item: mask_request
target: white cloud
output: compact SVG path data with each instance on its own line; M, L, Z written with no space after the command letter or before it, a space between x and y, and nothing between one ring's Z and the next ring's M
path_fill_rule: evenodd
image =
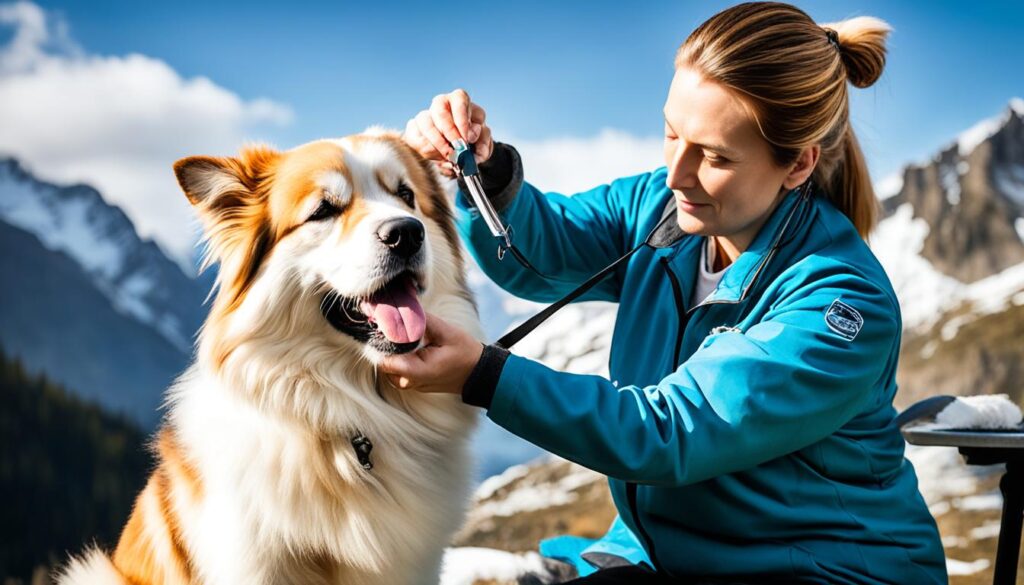
M125 209L142 237L152 237L183 264L189 263L197 233L193 213L175 181L171 166L176 159L192 154L231 154L261 129L289 123L293 115L288 107L266 99L246 99L204 77L184 78L163 61L142 55L102 56L85 54L71 39L63 21L30 2L0 5L0 26L15 28L13 36L0 52L0 151L18 157L36 176L56 182L86 182L98 188L109 201Z

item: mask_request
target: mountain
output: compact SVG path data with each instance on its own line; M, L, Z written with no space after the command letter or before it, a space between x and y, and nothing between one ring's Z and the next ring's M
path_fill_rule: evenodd
M120 208L106 203L96 189L83 185L59 186L36 179L14 159L0 159L0 272L5 278L0 290L0 342L32 372L42 372L77 394L114 412L128 414L135 422L148 429L156 423L163 391L186 366L192 354L192 340L205 315L204 299L212 284L212 272L197 280L185 274L154 242L139 238L131 222Z
M1001 116L982 122L964 133L952 144L941 150L928 163L906 166L902 174L902 186L896 194L885 201L886 208L893 213L906 205L913 210L912 217L922 219L929 228L921 244L920 255L941 273L964 283L976 282L1024 261L1024 138L1024 100L1013 100Z
M1000 115L983 121L968 130L925 162L906 166L884 202L887 214L871 237L872 248L885 267L900 300L904 324L904 336L898 377L900 406L931 394L1007 393L1019 403L1024 402L1024 390L1020 386L1024 353L1024 100L1013 99Z
M29 371L42 372L82 397L100 404L113 412L123 413L148 428L155 424L162 393L177 374L185 368L190 355L172 344L154 328L116 309L107 296L95 286L93 278L72 258L63 252L50 250L34 235L0 221L0 274L5 274L5 282L0 288L0 341L10 354L18 357Z
M94 285L111 303L116 310L151 327L181 351L191 352L193 336L207 313L202 304L212 282L212 275L197 280L185 274L153 241L139 238L130 220L120 208L105 202L99 192L86 185L59 186L36 179L13 158L0 159L0 221L34 234L48 250L64 252L79 265Z

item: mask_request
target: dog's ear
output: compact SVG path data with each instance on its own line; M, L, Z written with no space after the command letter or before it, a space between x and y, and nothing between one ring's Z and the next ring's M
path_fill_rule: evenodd
M237 159L205 156L192 156L178 160L174 165L174 171L179 184L193 206L208 206L221 195L232 192L245 191L244 179L240 174L241 166Z
M174 171L179 184L191 203L200 209L215 210L226 208L242 202L257 194L260 184L278 160L281 153L265 145L256 144L245 146L238 157L191 156L178 160L174 165Z
M174 171L181 187L192 204L203 227L204 239L208 243L201 270L216 262L221 262L220 276L228 283L240 282L229 286L235 293L247 286L268 248L270 239L269 222L266 207L268 180L280 155L278 151L262 146L251 146L243 149L238 157L191 156L177 161L174 165Z

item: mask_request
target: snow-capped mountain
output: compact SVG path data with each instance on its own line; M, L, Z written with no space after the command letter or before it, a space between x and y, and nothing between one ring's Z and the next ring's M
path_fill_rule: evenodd
M1008 296L1024 288L1024 127L1024 100L1014 99L1000 116L979 123L939 152L929 162L905 166L895 193L884 201L889 214L872 237L872 247L886 268L903 304L904 326L916 330L934 325L940 313L965 302L972 303L980 310L1000 310Z
M96 190L86 185L59 186L36 179L14 159L0 159L0 271L4 276L4 286L0 288L0 342L11 356L16 356L29 371L43 375L112 412L125 414L147 429L158 421L162 392L187 365L192 352L192 339L207 312L203 302L212 284L213 270L199 279L189 277L151 241L140 239L128 217L117 207L106 203Z
M131 222L121 209L105 202L99 192L86 185L60 186L37 180L14 159L0 159L0 220L34 234L48 249L64 253L77 262L118 311L152 327L179 350L190 352L193 336L206 313L202 304L211 282L207 276L199 281L184 274L179 266L168 258L152 240L140 240Z

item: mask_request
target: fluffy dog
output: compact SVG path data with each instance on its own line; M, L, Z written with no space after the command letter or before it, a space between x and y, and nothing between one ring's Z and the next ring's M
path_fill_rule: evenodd
M318 140L284 152L261 146L246 147L237 158L189 157L174 164L178 181L203 223L209 253L204 264L219 263L217 294L198 338L195 360L169 390L166 418L154 441L158 463L136 503L112 556L93 548L67 565L58 582L148 585L179 583L239 585L278 584L373 584L436 583L444 547L462 521L469 488L468 438L477 416L457 395L402 392L376 377L375 364L386 354L413 351L423 343L426 310L482 336L474 303L468 290L450 206L433 168L394 133L372 128L365 133L336 140Z

